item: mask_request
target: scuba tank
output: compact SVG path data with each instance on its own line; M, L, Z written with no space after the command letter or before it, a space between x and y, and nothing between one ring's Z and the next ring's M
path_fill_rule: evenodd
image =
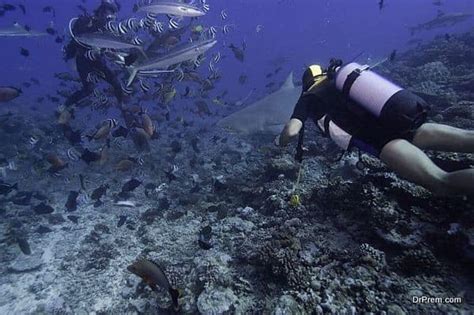
M401 87L372 71L372 67L365 65L361 65L355 62L352 62L344 65L338 63L332 73L336 88L349 100L353 101L359 106L375 118L385 129L395 132L408 130L420 125L426 120L428 104L420 98L409 91Z
M389 102L394 95L403 90L404 89L400 87L372 71L368 65L363 66L354 62L343 66L337 70L335 77L335 82L336 88L342 92L347 97L355 101L376 117L381 117L384 108Z

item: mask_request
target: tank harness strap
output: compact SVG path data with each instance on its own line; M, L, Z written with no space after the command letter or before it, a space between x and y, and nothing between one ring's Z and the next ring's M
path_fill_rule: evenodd
M342 92L345 97L349 97L349 94L352 87L355 81L356 81L363 71L370 69L371 68L367 66L367 67L359 69L359 68L356 69L351 72L347 77L344 83L343 87Z
M331 118L329 114L327 114L324 119L324 128L323 132L325 137L330 137L330 130L329 130Z

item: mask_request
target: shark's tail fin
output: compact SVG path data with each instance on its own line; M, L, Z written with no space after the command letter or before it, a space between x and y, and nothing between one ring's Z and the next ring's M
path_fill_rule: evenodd
M137 48L144 57L146 61L147 60L149 59L143 47L142 46L138 46Z
M126 87L130 87L133 82L135 79L138 73L138 70L136 68L132 67L128 68L130 69L130 76L127 82L127 83Z

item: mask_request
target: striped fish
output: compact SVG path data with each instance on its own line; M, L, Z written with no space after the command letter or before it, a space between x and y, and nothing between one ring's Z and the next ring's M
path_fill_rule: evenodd
M78 161L80 159L80 155L78 151L73 148L71 148L67 150L67 154L68 158L72 161Z
M208 31L210 37L213 39L216 37L217 31L215 27L213 26L211 26Z
M97 98L99 98L101 95L100 91L96 88L93 90L93 95Z
M209 12L210 8L209 4L207 4L206 0L201 0L202 8L205 13Z
M126 24L128 29L133 31L136 32L139 30L139 21L135 18L129 18Z
M181 80L182 82L185 76L183 71L180 67L179 69L178 67L176 77L177 81L181 82Z
M150 88L143 80L139 80L140 86L143 92L146 93L150 90Z
M132 87L128 87L124 86L121 82L121 88L123 92L127 95L131 95L133 93L133 89Z
M118 124L118 123L117 119L113 119L109 118L109 119L104 120L102 124L105 126L109 127L111 129L115 128Z
M35 146L39 141L39 140L36 136L32 136L29 138L29 142L31 146Z
M119 32L117 24L113 21L109 21L106 26L106 30L114 34L114 35L119 34Z
M164 32L164 28L162 23L157 21L154 21L153 28L152 26L153 31L160 33L163 33Z
M223 21L224 20L226 19L228 15L227 16L226 10L222 10L220 14Z
M210 72L215 72L215 70L212 60L209 62L209 67L208 67Z
M144 42L140 39L137 37L135 37L132 42L136 45L142 45Z
M102 94L99 98L99 100L100 104L104 106L108 104L109 100L107 96Z
M179 28L179 23L173 18L172 18L169 20L168 27L171 29L175 30Z
M213 61L215 64L219 63L220 59L221 61L221 56L220 52L217 52L214 57L213 60Z
M99 78L98 78L97 74L93 73L88 73L87 78L86 76L86 81L90 83L94 83L95 84L99 82Z
M121 35L126 34L130 31L129 30L127 26L127 21L121 21L118 26L118 30Z
M223 29L222 30L225 35L226 35L232 30L232 26L230 25L224 25Z
M97 58L96 55L95 51L91 50L87 50L84 55L84 57L91 61L96 61Z

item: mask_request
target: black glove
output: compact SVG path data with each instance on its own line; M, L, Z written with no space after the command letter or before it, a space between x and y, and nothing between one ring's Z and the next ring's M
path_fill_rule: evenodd
M329 79L333 79L335 75L336 71L337 68L343 65L343 61L340 59L331 58L330 63L327 71L328 77Z

